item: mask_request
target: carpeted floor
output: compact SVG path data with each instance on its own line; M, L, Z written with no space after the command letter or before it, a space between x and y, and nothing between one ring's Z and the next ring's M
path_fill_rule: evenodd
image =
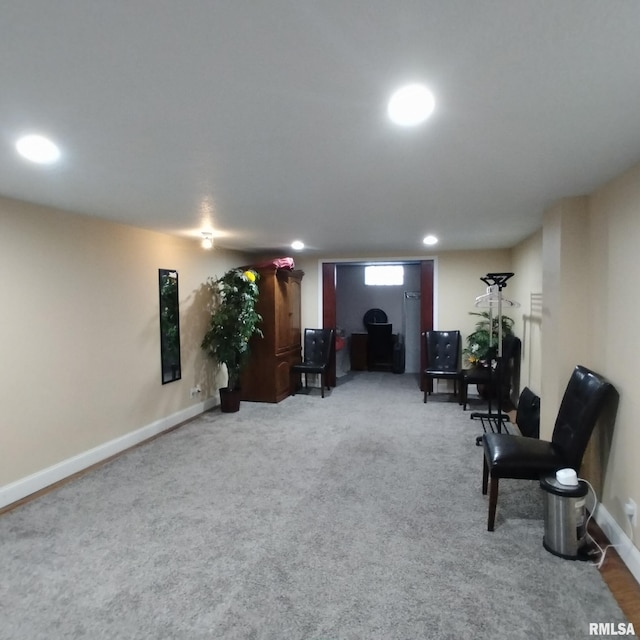
M364 372L347 380L322 400L317 389L274 404L243 403L239 414L209 413L183 427L134 450L64 486L0 517L0 638L13 640L104 639L408 640L429 639L582 639L589 636L589 623L626 621L595 567L560 559L543 550L542 496L536 483L502 480L496 532L486 532L487 498L480 493L482 450L474 445L480 426L442 393L424 404L414 376Z

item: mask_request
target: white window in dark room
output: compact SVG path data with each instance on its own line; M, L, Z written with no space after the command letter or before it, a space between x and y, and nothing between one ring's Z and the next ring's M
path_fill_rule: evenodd
M404 283L404 269L403 265L370 265L365 267L364 271L365 277L365 284L371 286L379 285L402 286Z

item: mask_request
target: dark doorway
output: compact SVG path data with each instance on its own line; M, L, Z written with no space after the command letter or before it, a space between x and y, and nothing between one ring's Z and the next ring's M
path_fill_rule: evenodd
M420 321L420 333L433 329L434 297L434 260L423 260L421 261L406 261L404 264L419 264L420 272ZM322 314L323 328L336 328L337 318L336 283L336 273L337 263L333 262L322 263ZM424 341L420 339L420 367L422 371L425 362ZM336 369L334 361L329 377L331 385L335 385L336 379ZM404 261L392 261L402 265ZM346 265L351 263L339 263Z

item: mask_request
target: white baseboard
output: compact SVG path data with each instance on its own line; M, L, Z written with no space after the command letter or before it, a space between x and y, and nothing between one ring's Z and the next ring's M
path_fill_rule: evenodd
M187 421L216 406L219 402L214 398L210 398L171 415L167 416L141 428L67 459L49 467L4 486L0 487L0 508L5 507L34 493L54 484L128 449L183 422Z
M619 555L638 583L640 583L640 550L636 547L628 536L603 505L599 503L594 514L594 518L612 545L616 545L616 551Z

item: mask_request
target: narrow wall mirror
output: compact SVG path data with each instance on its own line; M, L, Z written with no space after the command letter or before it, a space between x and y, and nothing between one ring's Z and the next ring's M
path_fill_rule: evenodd
M161 366L162 384L181 379L180 341L178 283L178 274L176 270L159 269L159 297L161 352Z

